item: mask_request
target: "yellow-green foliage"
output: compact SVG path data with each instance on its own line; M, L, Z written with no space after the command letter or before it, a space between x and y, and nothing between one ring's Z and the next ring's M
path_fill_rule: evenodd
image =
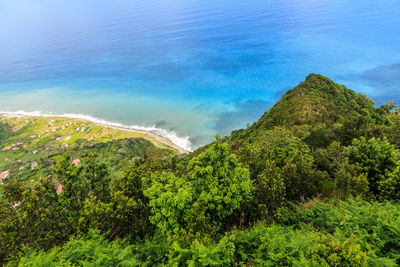
M10 127L20 126L20 129L12 133L13 139L17 140L24 139L28 139L30 135L36 135L30 143L37 143L46 138L56 137L52 141L48 142L50 146L58 147L63 143L71 145L80 139L95 143L100 142L107 142L113 140L131 138L145 138L159 146L164 148L167 146L146 133L122 130L117 128L101 125L92 122L76 119L57 117L31 117L27 116L19 117L12 117L0 116L1 123L5 123ZM58 140L56 140L57 137L62 137Z
M134 257L134 247L121 240L110 242L96 232L92 231L88 233L88 235L79 239L73 239L67 243L61 248L55 248L49 253L40 252L40 253L30 250L25 251L26 256L21 259L18 266L83 266L139 266L139 264Z
M356 196L354 195L366 194L368 191L368 176L358 164L350 164L347 159L342 165L335 175L335 180L336 186L338 193L342 194L346 196L350 194Z
M171 150L160 150L143 139L127 138L113 129L103 130L87 122L59 130L51 128L61 121L49 122L37 117L37 123L20 120L21 129L0 128L0 142L16 142L37 126L43 134L25 141L29 149L39 147L39 154L23 156L21 150L0 152L0 161L7 155L13 159L38 160L40 170L50 171L52 177L46 175L32 184L9 180L2 186L4 197L0 202L0 265L10 260L14 265L23 254L20 265L73 266L81 265L140 266L395 266L400 265L400 206L397 202L400 197L400 157L398 137L400 121L392 103L375 108L371 100L320 75L310 74L306 80L283 96L281 100L256 123L247 129L234 132L232 136L220 139L186 156L175 156ZM71 165L72 157L53 156L46 147L69 141L68 152L82 160L79 166ZM54 139L54 131L73 131L70 139ZM56 192L55 181L64 185L62 192ZM96 151L100 157L85 153L89 151ZM53 158L58 163L52 168ZM84 125L85 130L76 131ZM115 134L118 140L111 140ZM96 140L94 147L89 145Z
M368 255L370 264L374 263L374 259L379 258L390 258L395 263L400 264L400 204L369 202L351 198L346 201L337 201L323 202L316 200L303 204L298 207L296 215L292 220L295 225L302 226L305 224L311 224L311 226L321 232L344 238L352 238L354 242L360 245L362 250Z
M173 153L177 152L151 134L124 130L123 130L76 119L57 117L9 117L0 115L0 171L9 171L11 176L16 177L20 180L27 180L32 183L34 175L45 176L51 174L50 170L51 166L58 157L67 151L75 158L79 159L87 151L99 153L100 158L108 160L116 170L120 165L131 164L133 159L143 157L147 149L154 146L161 148L167 148Z
M351 146L346 149L345 160L348 160L350 164L357 164L361 169L361 171L367 174L369 185L369 190L376 195L386 199L385 193L380 191L380 184L382 183L391 176L393 177L395 170L399 167L400 153L396 148L385 139L376 138L372 138L368 140L364 137L359 138L361 139L354 139Z
M177 177L171 173L155 173L148 182L150 185L145 191L145 195L149 198L149 202L153 214L150 218L151 222L158 227L161 232L170 236L184 233L193 235L202 234L207 234L212 236L228 226L229 217L240 208L241 204L250 198L252 189L252 184L247 170L240 167L235 155L229 153L228 145L217 140L210 148L191 160L188 166L188 174L184 177ZM225 225L222 222L227 221Z
M296 87L290 90L269 110L255 123L247 129L236 131L232 133L232 139L236 140L245 138L256 135L261 131L267 129L271 129L276 126L282 126L292 130L308 144L311 148L325 147L335 140L340 142L346 145L350 144L352 139L362 136L366 136L370 137L376 133L377 129L383 128L387 129L386 124L390 122L387 116L394 105L384 105L379 108L374 108L374 101L361 94L357 94L356 92L334 82L328 78L318 74L310 74L307 78Z
M335 240L332 236L328 235L315 235L314 240L315 243L306 251L306 258L310 260L310 262L327 266L367 266L367 257L366 253L362 251L359 244L355 244L352 237L349 238L343 242Z
M44 263L64 266L73 265L119 264L125 266L144 266L167 265L190 266L397 266L400 261L399 247L400 243L399 226L400 205L372 203L355 199L349 199L348 201L332 202L324 202L316 200L300 205L297 211L290 215L289 225L283 225L276 223L269 225L261 222L245 230L235 230L227 231L221 238L215 239L206 238L190 240L180 237L168 242L166 238L159 235L146 239L146 241L129 244L117 240L110 243L94 232L89 232L89 235L70 241L62 247L54 249L48 253L27 251L20 264L38 264Z

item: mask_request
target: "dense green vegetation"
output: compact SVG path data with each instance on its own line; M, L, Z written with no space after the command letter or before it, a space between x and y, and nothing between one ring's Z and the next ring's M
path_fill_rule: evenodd
M36 175L31 183L21 181L17 174L2 184L4 195L0 203L0 262L9 265L60 266L151 266L155 265L226 266L396 266L400 264L400 125L400 116L393 103L376 108L372 100L320 75L311 74L306 80L283 96L260 120L248 128L233 132L231 136L222 138L217 136L215 142L184 156L178 156L169 150L150 147L142 154L120 153L116 160L110 160L107 155L95 150L82 150L79 166L73 165L70 150L48 166L49 176ZM63 186L62 192L57 192L56 182ZM112 142L103 142L102 146L112 146Z
M98 154L99 159L107 162L111 168L112 172L121 170L126 165L134 161L139 158L143 158L148 149L163 148L167 148L167 146L154 138L150 135L143 133L126 131L95 124L91 122L74 119L58 117L9 117L0 115L0 170L9 172L11 176L16 176L20 180L30 182L35 181L34 177L52 175L51 169L55 162L66 152L74 159L80 161L83 154L90 152ZM172 149L171 154L177 153Z

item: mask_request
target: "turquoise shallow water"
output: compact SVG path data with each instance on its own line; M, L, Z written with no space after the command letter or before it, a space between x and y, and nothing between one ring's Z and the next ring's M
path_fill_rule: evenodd
M127 0L84 0L80 1L54 0L1 0L0 8L0 111L22 111L58 114L70 113L87 115L127 125L150 126L175 132L177 136L189 138L185 146L196 147L210 141L215 133L228 134L233 129L243 127L257 119L283 92L299 83L311 72L320 73L376 99L380 103L391 99L400 101L400 2L396 0L331 1L267 0L218 0L165 0L161 1Z

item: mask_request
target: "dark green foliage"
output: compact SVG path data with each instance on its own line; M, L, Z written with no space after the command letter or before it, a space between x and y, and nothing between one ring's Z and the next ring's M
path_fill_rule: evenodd
M58 201L54 186L48 179L43 178L33 188L29 188L21 184L13 189L19 192L16 194L6 194L1 202L0 221L0 231L1 235L0 242L0 263L9 260L17 256L23 245L35 248L49 249L55 245L63 243L74 231L74 227L71 221L70 212L63 209L63 203ZM10 190L7 187L6 192Z
M18 266L100 266L139 266L138 262L135 260L134 255L135 248L123 241L117 240L111 243L102 236L91 230L88 235L78 239L73 239L67 243L61 248L56 248L47 253L40 252L40 253L30 250L25 251L25 257L21 258Z
M316 169L314 165L314 159L308 146L299 138L294 136L292 132L283 128L278 127L267 131L260 131L258 135L251 138L243 143L234 151L239 157L244 166L248 167L256 189L256 200L254 205L259 207L253 213L258 214L247 215L255 218L259 218L265 215L271 215L275 213L275 210L285 205L288 200L293 201L298 201L302 198L306 198L311 197L318 192L322 184L329 179L327 173Z
M400 166L397 166L397 168L387 176L386 175L385 179L379 182L379 186L378 188L380 193L380 197L381 199L390 200L400 200Z
M71 164L71 157L65 154L57 163L54 169L54 173L58 181L62 187L62 192L56 193L57 185L50 177L40 178L32 187L19 183L12 182L5 185L5 194L3 200L1 201L3 218L0 218L0 232L10 238L0 239L0 261L15 256L19 252L23 245L33 248L49 249L55 245L61 244L77 231L81 213L86 199L90 197L100 199L105 198L109 198L108 181L109 180L107 166L102 163L95 162L96 156L92 155L88 155L85 161L87 165L77 167Z
M347 266L400 266L400 177L400 113L392 102L375 109L372 100L320 75L310 74L306 80L288 92L257 122L246 129L233 132L232 136L222 138L185 156L177 156L170 150L157 148L139 139L126 139L93 145L90 150L99 152L99 156L86 153L85 143L75 142L82 148L67 156L58 158L52 175L39 179L31 185L11 178L3 186L4 197L0 202L0 264L8 261L12 264L54 266L98 265L117 266ZM44 158L40 163L48 171L53 162ZM81 164L74 166L71 160L80 157ZM57 182L63 185L63 192L56 192Z
M326 172L322 172L314 168L312 162L308 162L303 160L298 154L297 156L289 160L286 165L282 169L282 175L286 178L284 178L286 189L286 194L289 200L296 201L302 198L307 198L311 197L317 193L323 183L328 180L328 176Z
M334 140L338 141L346 145L350 144L352 139L362 136L372 137L381 134L383 126L389 124L387 116L393 106L387 105L380 108L373 107L374 102L362 94L358 94L342 85L335 83L328 78L317 74L310 74L306 79L296 87L288 92L268 111L254 124L247 129L240 131L232 132L232 139L236 140L258 135L260 131L278 126L282 126L289 129L293 130L295 134L303 140L313 149L327 146Z
M340 142L334 141L326 148L321 148L316 150L313 154L314 154L315 164L318 169L326 171L333 177L336 172L341 165L343 160L345 149L345 148Z
M103 233L108 233L111 240L117 237L124 237L128 235L135 239L146 235L149 229L149 216L150 212L147 198L143 195L142 184L142 179L147 173L140 167L128 169L122 177L114 180L110 195L106 200L94 196L87 198L82 209L79 224L79 231L85 233L91 228L99 230Z
M236 260L243 265L283 266L366 266L367 258L366 253L362 251L360 245L356 244L352 238L342 240L333 236L328 234L324 234L310 230L309 227L303 227L299 229L295 229L292 227L283 227L275 224L268 227L261 223L247 232L238 231L233 233L233 243L236 249Z
M262 173L257 176L256 183L256 194L258 198L258 205L260 206L260 210L268 213L272 213L278 208L282 206L286 203L286 187L285 182L280 170L276 166L275 161L266 161L266 165Z
M257 136L252 137L249 141L245 141L239 148L234 151L239 157L244 166L248 167L251 171L252 178L255 178L263 170L266 160L271 160L275 161L277 167L283 167L289 159L299 156L303 161L312 162L313 160L310 150L305 143L293 135L293 133L284 128L277 127L271 130L259 132Z
M302 266L394 266L398 265L400 240L399 229L399 206L391 204L372 204L361 200L349 199L348 201L326 202L315 200L300 205L296 212L291 215L290 224L286 226L275 223L271 225L259 223L246 230L234 230L226 232L221 238L215 239L206 238L193 240L188 245L181 241L175 241L169 244L162 237L157 235L152 239L130 245L124 243L119 240L109 243L96 234L91 233L86 237L71 241L59 249L55 249L48 253L36 254L28 251L21 264L32 262L39 263L43 262L60 263L67 261L74 264L82 264L83 260L88 263L103 262L114 260L116 264L122 260L136 266L172 265L189 266Z
M342 194L345 197L349 195L364 195L368 192L369 188L368 175L364 171L362 167L360 167L358 163L354 164L351 164L347 161L345 161L335 175L335 179L336 187L338 194Z
M355 199L350 199L346 201L332 202L323 202L315 200L300 206L297 210L297 215L293 220L297 225L310 224L321 232L348 238L353 236L354 241L361 246L362 250L366 252L370 258L378 257L394 259L397 264L400 264L400 207L398 204L384 203L371 203Z
M173 174L164 172L155 174L151 177L150 186L146 189L145 194L150 200L150 204L153 214L150 219L153 224L157 226L160 231L168 235L187 233L192 235L201 234L207 234L212 236L223 228L229 225L229 216L239 209L241 204L250 198L252 189L252 184L249 178L249 174L247 170L240 167L238 162L235 156L229 153L228 145L217 141L210 148L191 160L188 166L188 173L183 177L177 177Z
M98 162L97 159L98 155L93 153L86 153L81 156L83 167L83 180L88 182L89 186L88 190L95 198L101 201L107 201L110 197L110 179L111 181L108 165L104 162Z
M345 158L351 164L357 164L361 167L363 172L368 174L369 190L374 194L383 196L379 189L379 184L385 180L395 171L398 166L400 158L400 152L384 138L384 140L372 138L367 141L363 136L359 139L354 139L352 145L347 148Z
M10 130L11 130L9 126L5 123L1 121L0 122L0 145L2 144L4 139L6 139L9 134Z
M400 148L400 109L395 109L397 110L394 110L388 114L389 124L385 127L383 131L383 135L387 137L391 143L395 144L397 148Z

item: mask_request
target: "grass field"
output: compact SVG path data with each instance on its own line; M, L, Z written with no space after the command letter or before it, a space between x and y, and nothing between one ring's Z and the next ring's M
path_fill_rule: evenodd
M26 181L33 180L36 175L44 176L49 174L49 168L57 157L67 152L75 159L79 159L80 155L85 152L94 152L98 153L101 159L106 159L111 162L114 168L118 168L118 160L125 159L133 160L144 155L147 149L151 147L168 148L177 152L161 139L157 138L153 134L142 132L127 131L120 129L106 126L83 120L60 117L44 117L22 116L13 117L0 115L0 123L5 127L5 134L0 141L0 172L8 171L12 177L17 175L18 179Z

